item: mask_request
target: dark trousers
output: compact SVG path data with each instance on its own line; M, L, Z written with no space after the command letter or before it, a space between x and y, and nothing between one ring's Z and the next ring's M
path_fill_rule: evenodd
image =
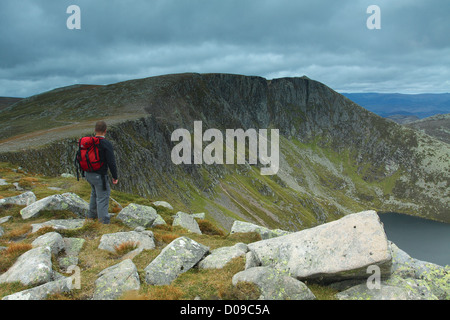
M108 212L109 202L110 195L111 191L108 180L106 176L104 177L105 181L103 182L101 174L86 172L85 173L86 180L90 183L91 187L91 193L89 210L88 217L90 219L98 219L101 223L106 224L110 224L110 216Z

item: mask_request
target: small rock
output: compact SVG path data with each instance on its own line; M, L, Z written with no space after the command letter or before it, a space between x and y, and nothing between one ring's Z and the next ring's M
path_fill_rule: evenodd
M145 228L151 227L154 222L157 218L159 216L156 211L153 207L147 206L132 203L128 205L128 206L121 210L117 216L123 223L132 228L135 228L141 226Z
M190 215L192 216L192 217L196 219L205 219L206 215L205 213L195 213Z
M278 230L280 229L271 230L267 228L250 223L242 221L236 220L233 224L233 225L230 232L231 234L236 233L242 233L255 232L261 235L261 237L263 240L277 237L285 235L290 233L288 231Z
M154 206L167 208L168 209L173 210L173 208L171 204L167 202L163 201L156 201L152 203Z
M247 245L243 243L238 243L235 245L230 247L226 247L218 248L212 251L210 255L206 256L204 259L199 262L198 267L201 269L221 269L228 263L233 259L242 256L246 254L248 250Z
M85 219L59 219L57 220L52 220L42 223L36 224L32 224L32 233L36 232L40 229L48 226L53 228L56 230L73 230L81 228L84 225Z
M74 178L76 177L72 174L68 173L65 173L61 174L61 177L64 178Z
M29 191L24 193L17 196L10 197L2 199L0 199L0 206L7 204L22 205L28 206L35 202L36 202L36 198L35 194L31 191Z
M101 238L100 242L99 249L106 250L110 252L115 253L116 251L115 247L120 246L122 243L131 242L135 243L137 247L141 250L150 250L155 248L155 244L154 242L153 235L150 231L144 232L140 232L133 231L129 232L121 232L110 234L104 234Z
M177 212L172 224L174 226L179 226L186 229L191 232L199 234L203 234L202 233L196 220L190 215L186 213L179 211L181 212Z
M11 218L12 220L12 216L7 216L0 218L0 224L1 224L8 222Z

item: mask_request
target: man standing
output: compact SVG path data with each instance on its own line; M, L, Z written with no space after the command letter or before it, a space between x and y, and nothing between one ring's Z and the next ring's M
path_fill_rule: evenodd
M118 175L114 152L112 144L107 140L105 138L107 128L107 124L103 121L98 121L95 126L95 136L100 140L98 154L99 152L100 161L104 163L99 170L91 172L85 172L86 180L91 184L91 193L88 217L90 219L97 219L104 224L109 224L110 218L108 211L110 195L111 191L107 176L108 169L110 170L112 177L112 184L118 184Z

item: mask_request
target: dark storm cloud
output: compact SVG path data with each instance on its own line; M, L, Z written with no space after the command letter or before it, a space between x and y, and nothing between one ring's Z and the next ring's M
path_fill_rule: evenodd
M0 7L0 96L27 96L57 87L79 83L107 84L130 79L169 73L190 72L221 72L263 76L267 78L304 75L322 82L339 91L447 92L450 84L450 46L448 39L450 3L444 0L351 1L225 0L52 0L1 0ZM81 30L67 30L66 25L66 9L71 3L81 7ZM367 7L375 3L381 7L381 30L366 29Z

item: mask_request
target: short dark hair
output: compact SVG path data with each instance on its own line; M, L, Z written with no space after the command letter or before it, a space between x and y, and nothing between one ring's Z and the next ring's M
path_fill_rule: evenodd
M106 132L107 126L106 122L102 121L98 121L95 126L95 132L98 133L102 133Z

